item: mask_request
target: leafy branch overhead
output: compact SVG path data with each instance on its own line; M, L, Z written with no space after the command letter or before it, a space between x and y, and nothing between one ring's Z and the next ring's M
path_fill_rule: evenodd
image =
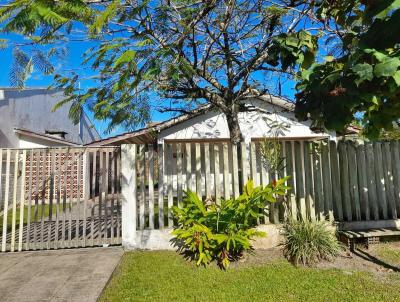
M342 32L341 41L341 55L335 58L329 57L324 63L314 64L310 69L303 71L301 80L297 87L297 115L303 119L311 118L316 126L337 130L341 130L352 121L357 113L361 116L365 134L370 137L378 137L382 129L391 130L398 120L400 115L400 52L400 1L388 0L380 1L338 1L333 4L325 3L317 12L317 18L330 22L335 22Z

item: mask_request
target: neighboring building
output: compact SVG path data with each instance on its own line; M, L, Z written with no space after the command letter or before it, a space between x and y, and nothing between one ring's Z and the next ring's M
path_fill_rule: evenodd
M63 146L81 146L102 139L85 113L83 114L80 122L76 126L68 117L70 106L66 105L53 112L52 113L53 106L63 99L63 93L59 90L49 90L45 88L28 88L23 90L19 90L14 88L0 88L0 148L33 148Z
M89 146L97 146L118 145L126 143L159 143L170 142L223 141L229 141L229 130L225 116L208 105L195 110L191 114L187 114L159 123L154 123L146 128L126 133L90 143ZM243 104L246 109L239 113L239 122L243 137L246 143L270 137L278 137L284 140L310 140L326 138L336 139L336 135L332 133L325 133L311 129L309 121L305 122L300 122L295 118L294 109L294 104L281 98L266 96L255 98L249 98L243 101Z

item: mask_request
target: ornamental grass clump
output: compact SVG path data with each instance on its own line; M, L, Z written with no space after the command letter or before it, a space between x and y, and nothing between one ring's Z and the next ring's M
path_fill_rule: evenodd
M260 186L254 187L253 181L249 180L244 187L243 192L239 197L226 200L222 199L218 203L207 201L204 203L194 192L190 191L186 192L182 207L173 207L172 212L177 225L173 233L177 242L179 242L180 250L186 252L190 253L191 257L196 260L197 265L206 265L215 260L223 268L227 268L230 262L239 259L243 252L252 248L251 240L257 237L265 236L266 234L255 229L257 225L257 220L266 214L265 211L266 205L271 202L275 202L279 196L285 195L287 188L285 184L287 179L286 177L264 187Z
M328 223L320 221L315 221L301 220L297 221L290 219L283 225L283 234L284 238L283 249L285 257L296 266L300 264L305 265L311 265L323 260L332 260L339 255L340 249L340 245L333 230L329 229Z

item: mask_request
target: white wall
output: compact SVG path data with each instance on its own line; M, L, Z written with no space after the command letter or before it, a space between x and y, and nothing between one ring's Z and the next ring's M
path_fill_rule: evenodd
M1 90L4 96L2 100L0 98L0 147L5 148L14 148L18 147L18 136L14 133L14 128L21 128L33 131L39 133L44 133L47 131L66 131L66 140L74 142L78 144L85 144L101 138L92 126L87 116L83 116L82 123L82 131L80 131L80 125L76 125L70 120L68 116L70 104L63 106L54 112L52 110L55 104L64 99L62 91L41 89L39 88L33 88L20 91L16 89L7 89Z
M303 138L321 136L327 136L326 134L316 133L310 130L310 122L298 122L295 117L293 112L289 112L281 107L275 106L257 99L252 99L246 102L256 108L261 108L258 111L244 112L239 113L239 121L242 133L247 144L253 138L274 137L277 132L279 137L294 138ZM203 115L198 116L167 129L160 131L158 138L158 142L162 144L164 140L185 140L206 138L209 139L220 139L229 138L229 131L225 115L217 112L209 112ZM284 129L278 130L272 126L275 124L283 125Z
M53 142L46 140L41 140L43 139L29 137L19 136L18 148L25 149L43 148L52 147L58 147L67 146L60 143Z

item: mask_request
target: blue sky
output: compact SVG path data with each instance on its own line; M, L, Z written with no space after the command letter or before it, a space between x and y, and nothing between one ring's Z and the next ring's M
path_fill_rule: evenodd
M73 69L82 76L89 76L92 74L90 69L81 67L82 56L85 50L94 45L95 42L70 42L68 45L67 55L63 60L58 63L63 70ZM0 60L1 64L0 81L0 87L6 87L10 86L9 71L12 65L13 56L12 55L12 46L5 49L0 49ZM26 83L26 87L47 87L53 83L53 76L46 76L41 73L35 72ZM85 112L90 116L98 131L103 137L112 136L126 131L126 129L121 128L115 129L112 133L106 134L107 122L103 121L95 120L92 113L88 110ZM294 94L293 82L290 81L282 86L282 94L292 99ZM171 113L161 113L155 110L151 111L152 121L161 121L171 117ZM20 36L14 35L0 35L0 39L3 38L9 39L12 43L17 44L24 40ZM96 84L92 81L89 80L81 83L81 88L88 88ZM276 82L276 79L264 79L260 76L259 82L260 81Z
M82 56L85 50L94 45L93 42L71 42L68 44L67 55L64 60L60 61L59 63L62 69L75 69L80 75L89 76L91 75L91 71L81 66ZM12 52L12 46L4 49L0 49L0 60L1 64L0 81L0 87L11 87L9 75L9 71L12 66L13 57ZM32 76L26 81L26 87L49 87L53 82L53 76L46 76L39 72L34 72ZM104 121L95 120L92 113L88 110L85 111L89 115L99 132L103 137L112 136L126 131L126 129L121 128L115 129L112 133L108 134L104 133L108 122ZM155 110L152 113L152 121L159 121L167 119L171 117L171 114L165 113L160 113ZM23 42L23 38L17 35L0 35L0 39L7 39L12 43L18 43ZM87 88L95 84L94 82L89 80L82 83L82 88Z

